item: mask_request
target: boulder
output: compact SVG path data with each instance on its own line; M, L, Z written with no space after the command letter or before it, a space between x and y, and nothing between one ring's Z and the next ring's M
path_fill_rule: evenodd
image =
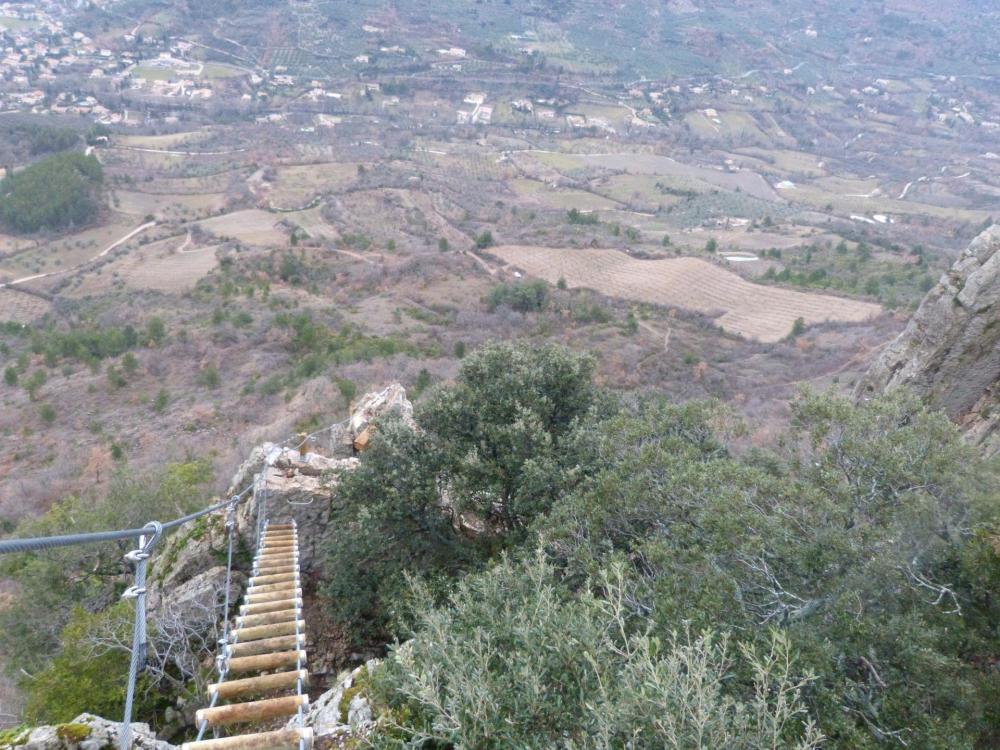
M860 398L906 386L947 414L964 429L969 440L992 454L1000 453L1000 225L995 225L977 237L939 282L927 295L901 335L884 350L858 385L855 395Z
M32 730L15 744L7 746L15 750L105 750L118 747L118 741L121 724L85 712L67 724L41 726ZM132 747L141 750L175 750L176 746L157 739L147 723L131 723Z

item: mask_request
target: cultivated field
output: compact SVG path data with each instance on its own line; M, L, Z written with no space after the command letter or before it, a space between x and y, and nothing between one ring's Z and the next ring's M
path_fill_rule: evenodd
M807 325L829 321L858 322L877 316L883 310L879 305L825 295L801 292L754 284L727 270L709 262L693 258L639 260L614 250L598 248L573 249L526 246L500 246L489 250L492 254L532 275L555 284L562 277L570 288L582 287L594 289L610 296L692 310L710 316L724 330L764 342L776 342L789 335L796 319L802 318Z

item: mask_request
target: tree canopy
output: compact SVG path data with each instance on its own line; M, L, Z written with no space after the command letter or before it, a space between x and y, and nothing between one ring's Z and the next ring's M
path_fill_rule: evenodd
M86 224L95 218L99 210L98 196L102 178L102 168L96 158L76 152L64 152L49 157L5 177L0 183L0 219L9 229L19 232L33 232L43 229L59 229Z
M626 398L601 392L592 382L593 361L563 349L490 344L468 355L456 383L434 389L415 412L418 431L392 420L379 430L357 473L344 479L334 504L349 524L333 524L330 594L351 601L345 581L361 579L365 606L338 611L358 637L395 635L416 639L392 652L375 690L396 726L383 743L432 736L438 747L549 746L626 747L614 718L593 724L594 712L625 716L636 702L664 716L646 683L629 681L637 668L654 674L694 646L708 674L719 674L719 693L703 704L724 733L735 726L726 706L752 704L759 659L781 645L787 671L772 675L779 685L792 686L794 712L779 740L733 747L813 747L812 720L826 747L845 750L905 746L937 749L987 747L1000 736L991 668L1000 614L994 594L1000 575L995 529L1000 482L998 467L969 449L950 420L902 392L857 405L834 395L805 393L795 402L789 428L772 446L736 450L741 423L711 401L676 405L660 394ZM668 733L635 717L633 748L663 747ZM643 657L625 644L656 643ZM519 702L515 692L530 689L535 697ZM601 639L619 627L616 646ZM728 657L712 649L728 642Z

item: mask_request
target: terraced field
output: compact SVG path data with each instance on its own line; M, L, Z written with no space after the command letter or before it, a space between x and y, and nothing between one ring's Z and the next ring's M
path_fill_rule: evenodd
M726 331L764 342L776 342L789 335L796 319L802 318L807 325L830 321L859 322L879 315L883 309L876 304L825 295L754 284L723 268L697 258L676 258L640 261L616 250L597 248L551 248L532 246L501 246L491 249L490 253L531 275L555 283L562 277L570 288L590 288L610 296L690 310L707 315Z

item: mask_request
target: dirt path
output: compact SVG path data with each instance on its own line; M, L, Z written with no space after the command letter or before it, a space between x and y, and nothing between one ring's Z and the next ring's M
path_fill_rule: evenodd
M148 229L156 226L157 222L154 220L143 224L128 233L124 236L107 247L88 262L91 262L105 256L113 250L126 242L138 234Z
M469 251L462 251L463 254L473 259L492 276L496 276L498 272L495 268L489 265L486 261L476 254Z
M376 265L375 261L356 252L338 248L329 248L330 252L340 253L364 262L370 265Z
M672 327L667 328L666 333L655 328L645 321L637 320L637 323L639 327L656 336L663 336L663 354L669 353L669 346L672 333Z
M237 154L246 152L247 148L242 148L224 151L193 151L171 150L129 146L115 145L109 147L118 150L123 150L148 153L154 153L172 155L197 156L217 156Z

